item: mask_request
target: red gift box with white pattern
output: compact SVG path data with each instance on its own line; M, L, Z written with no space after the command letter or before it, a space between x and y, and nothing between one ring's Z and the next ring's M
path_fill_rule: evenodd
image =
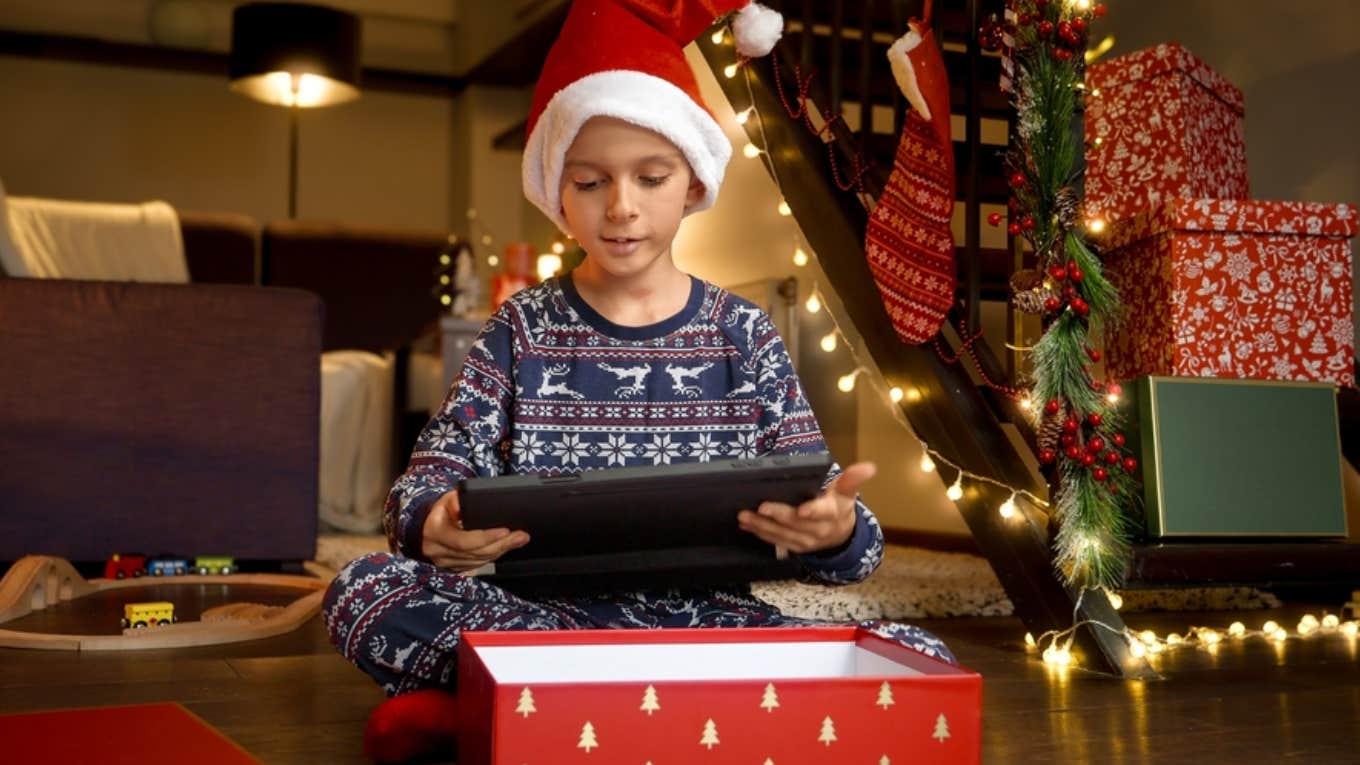
M458 648L459 698L463 708L458 744L460 763L507 765L634 765L672 763L738 763L754 765L794 765L798 763L941 764L980 762L981 676L924 655L857 627L465 632Z
M1085 191L1087 214L1112 221L1127 218L1172 198L1249 199L1243 116L1244 103L1241 91L1180 45L1170 42L1090 66L1086 78L1087 93L1085 117L1086 162Z
M1187 199L1175 199L1111 227L1101 241L1107 274L1120 292L1124 311L1105 338L1109 376L1120 379L1157 375L1315 381L1355 386L1351 241L1357 230L1356 207L1345 204Z

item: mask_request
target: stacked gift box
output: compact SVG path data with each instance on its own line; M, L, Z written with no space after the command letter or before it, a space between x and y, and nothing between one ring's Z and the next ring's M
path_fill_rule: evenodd
M1137 381L1132 423L1142 451L1148 532L1154 536L1185 535L1345 536L1334 398L1325 386L1355 386L1351 242L1357 231L1356 208L1348 204L1262 201L1249 199L1242 92L1179 44L1165 44L1091 66L1086 77L1086 214L1108 224L1098 243L1107 274L1122 295L1123 313L1106 334L1106 371L1111 378ZM1282 524L1281 505L1299 505L1296 495L1273 496L1259 486L1223 507L1223 486L1241 482L1244 469L1277 476L1314 468L1313 484L1326 490L1304 504L1318 512L1304 524ZM1279 458L1310 454L1291 469L1279 466ZM1267 431L1302 423L1288 439ZM1279 426L1264 427L1263 410L1281 417ZM1171 402L1193 401L1173 417ZM1243 425L1225 440L1225 423Z

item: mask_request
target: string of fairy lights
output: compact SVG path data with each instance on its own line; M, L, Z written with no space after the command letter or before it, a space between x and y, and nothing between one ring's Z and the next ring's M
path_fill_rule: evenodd
M1169 633L1162 637L1150 630L1136 632L1126 627L1116 627L1097 620L1078 618L1088 590L1080 593L1074 606L1073 623L1065 629L1046 632L1036 638L1029 632L1024 636L1027 649L1039 652L1045 665L1062 669L1072 664L1071 646L1079 629L1085 625L1123 636L1133 658L1145 661L1168 650L1183 647L1200 647L1212 650L1224 641L1261 637L1281 645L1295 636L1302 638L1320 634L1337 634L1355 640L1360 639L1360 623L1355 620L1342 621L1339 616L1325 612L1321 618L1309 613L1303 616L1293 632L1274 621L1265 621L1258 630L1250 630L1240 621L1234 621L1224 630L1192 625L1182 633ZM825 309L833 328L820 339L820 349L831 354L843 345L849 352L855 367L838 378L837 388L844 393L854 392L859 377L864 376L887 403L895 421L918 442L923 453L918 467L925 473L936 472L942 465L954 472L954 479L946 489L946 498L956 502L964 497L964 480L996 487L1009 494L996 510L1007 521L1023 517L1016 502L1021 499L1046 512L1052 508L1047 499L997 479L965 469L917 436L900 404L919 402L924 395L916 388L889 383L870 360L863 358L815 282L802 308L814 315ZM740 58L722 69L723 76L731 80L742 73L749 106L736 112L735 120L743 130L753 117L760 146L749 140L742 149L743 157L762 160L778 192L777 211L781 217L792 216L777 169L770 157L763 116L757 107L751 75ZM795 234L792 262L799 269L812 263L810 254ZM1121 609L1124 600L1116 591L1101 590L1115 610ZM714 31L711 42L720 45L731 36L726 28ZM1017 396L1022 410L1030 411L1034 404L1027 394ZM1122 392L1116 386L1106 391L1108 401L1118 403ZM1104 227L1103 220L1093 219L1086 225L1097 235ZM1097 50L1097 55L1109 49L1114 40L1106 38ZM1098 98L1098 89L1087 95ZM1081 4L1087 0L1069 0Z

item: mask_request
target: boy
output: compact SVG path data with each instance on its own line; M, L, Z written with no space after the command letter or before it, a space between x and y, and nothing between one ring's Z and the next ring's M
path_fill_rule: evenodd
M657 0L577 0L544 66L531 111L523 174L526 195L578 242L588 255L573 273L521 291L501 306L482 331L443 407L422 433L406 473L394 485L385 513L385 527L396 555L374 554L349 564L330 587L323 612L332 639L344 655L398 696L422 688L453 689L456 647L461 630L763 626L801 624L741 588L629 592L527 600L463 574L533 541L523 529L463 530L459 525L456 483L465 477L520 473L560 474L613 467L825 450L824 442L781 340L767 316L755 306L677 269L670 248L683 216L712 205L731 151L729 142L702 104L681 49L725 10L735 9L743 0L656 4ZM822 495L798 507L768 502L737 517L742 529L797 554L807 577L829 583L858 582L882 560L883 533L855 490L875 472L870 463L833 472ZM926 632L900 624L873 623L875 631L935 656L952 659L944 645ZM769 11L746 9L735 24L740 46L752 23L770 25ZM370 724L370 743L384 736Z

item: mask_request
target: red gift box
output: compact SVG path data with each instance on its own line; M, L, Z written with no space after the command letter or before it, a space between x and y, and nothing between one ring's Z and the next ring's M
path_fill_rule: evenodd
M856 626L815 628L690 629L464 633L458 649L459 698L464 710L459 725L459 762L479 764L564 764L725 763L792 765L796 763L975 763L980 761L981 679L976 673L920 654Z
M1348 204L1175 199L1111 227L1100 243L1106 254L1106 272L1122 295L1123 313L1106 337L1108 373L1120 380L1155 375L1297 380L1354 385L1351 239L1357 231L1356 208Z
M1085 189L1087 214L1113 221L1129 217L1172 198L1249 199L1243 118L1244 104L1241 91L1181 46L1171 43L1131 53L1090 67L1086 76L1087 98L1085 117L1086 160Z

